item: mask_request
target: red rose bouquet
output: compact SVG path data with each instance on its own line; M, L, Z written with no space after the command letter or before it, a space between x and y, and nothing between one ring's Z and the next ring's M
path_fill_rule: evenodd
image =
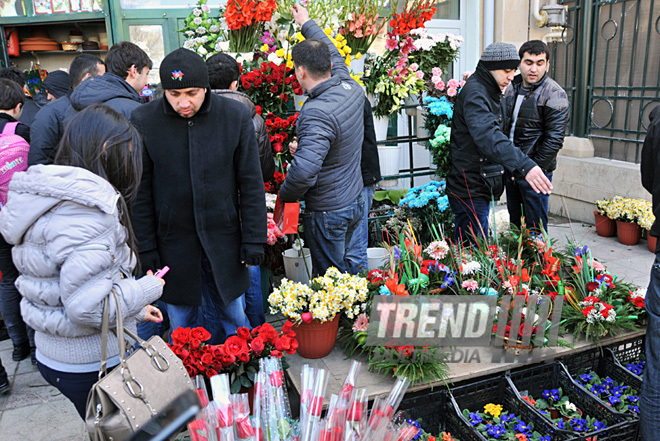
M271 113L268 113L265 119L265 123L273 150L274 155L278 162L280 171L284 171L286 168L283 164L292 160L292 157L289 151L288 146L296 134L296 126L299 113L298 112L286 118L282 118Z
M293 99L293 93L302 94L302 89L295 76L292 69L287 68L286 63L278 64L264 60L263 62L254 64L246 63L242 66L241 85L242 91L250 97L254 103L258 103L262 110L261 114L270 112L278 114L282 114L286 112L289 99Z
M205 342L211 338L211 334L202 327L192 328L178 328L173 331L171 349L183 362L188 374L192 377L198 374L203 374L209 378L220 373L229 373L231 393L237 393L242 387L249 388L253 386L256 373L259 371L259 359L271 356L281 358L284 353L291 354L295 353L298 346L295 334L292 330L292 322L288 321L283 326L281 332L276 331L273 326L267 323L251 330L243 327L237 329L237 335L229 337L222 345L210 345Z

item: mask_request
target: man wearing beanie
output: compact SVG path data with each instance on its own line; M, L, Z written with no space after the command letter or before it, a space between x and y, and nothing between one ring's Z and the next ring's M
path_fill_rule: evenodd
M66 96L71 92L70 79L68 73L61 70L56 70L47 75L47 77L42 82L47 94L48 101L53 101L61 97Z
M513 144L503 132L500 102L503 90L509 85L520 62L515 46L507 43L498 42L490 44L483 52L474 74L468 80L458 95L454 110L450 143L450 157L451 167L447 179L447 192L451 208L455 216L455 240L463 242L474 242L478 236L488 237L488 219L491 201L497 201L504 191L504 171L520 174L526 180L534 191L549 194L553 187L538 165Z
M261 264L263 260L267 223L264 191L254 129L249 109L239 102L210 93L207 65L200 56L188 49L177 49L165 57L160 66L160 77L165 96L133 110L131 120L143 138L143 175L138 195L132 207L133 223L143 271L160 269L164 264L172 268L165 277L167 282L161 299L165 304L172 328L203 326L199 307L216 308L221 324L221 335L214 335L212 342L221 342L239 327L249 327L241 296L251 285L247 266Z

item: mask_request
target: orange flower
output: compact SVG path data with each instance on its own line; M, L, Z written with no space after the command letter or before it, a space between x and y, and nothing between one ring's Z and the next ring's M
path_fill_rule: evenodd
M405 285L401 284L397 284L398 280L396 278L394 279L387 279L385 283L386 286L393 295L409 295L405 288Z

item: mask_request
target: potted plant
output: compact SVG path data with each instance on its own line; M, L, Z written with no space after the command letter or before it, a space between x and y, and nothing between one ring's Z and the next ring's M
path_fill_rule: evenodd
M612 219L607 216L607 208L612 200L609 199L602 200L596 200L596 210L594 211L595 223L596 230L598 235L602 237L612 237L616 235L616 222Z
M641 228L646 231L647 244L650 251L654 253L656 249L657 237L651 235L650 231L655 221L655 217L653 213L653 208L651 202L645 200L645 203L641 203L641 212L639 213L637 221Z
M569 401L569 397L563 394L561 387L557 389L546 390L542 393L543 398L539 398L535 400L535 407L540 410L544 410L548 411L552 420L560 418L560 416L565 423L572 419L582 417L583 413L575 404Z
M295 322L294 329L299 341L298 353L304 358L322 358L329 354L336 340L340 314L344 312L347 317L354 318L363 311L363 305L367 297L367 280L361 277L339 272L336 268L332 267L327 270L324 276L314 278L309 285L298 283L283 279L282 284L271 293L268 299L271 314L280 313L289 319Z
M608 205L606 209L607 216L611 219L616 220L617 226L617 236L620 242L625 245L636 245L641 237L641 228L637 222L638 214L641 212L640 203L646 201L639 199L624 198L620 196L615 196Z

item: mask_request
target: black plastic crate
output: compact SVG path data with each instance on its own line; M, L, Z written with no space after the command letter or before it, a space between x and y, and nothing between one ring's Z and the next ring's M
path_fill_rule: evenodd
M452 422L452 426L457 432L456 436L449 428L445 429L458 439L474 440L483 441L487 439L472 426L463 415L462 410L467 409L471 412L483 412L485 405L489 403L501 404L504 411L515 414L528 424L533 423L534 430L544 435L551 435L553 440L565 440L570 439L565 436L547 420L523 404L522 400L518 399L504 377L497 377L492 379L485 380L451 389L444 420Z
M587 351L571 356L565 357L561 362L567 369L572 378L577 381L577 375L582 371L586 373L594 372L601 378L608 377L617 382L626 385L640 393L642 383L639 377L633 374L627 369L618 363L613 353L609 348L605 348L602 352L597 348L592 350ZM628 417L638 418L638 415L629 413L621 413L621 415ZM604 401L589 391L594 398L604 402Z
M416 420L421 419L420 427L432 435L437 437L440 432L443 425L442 416L448 392L445 388L438 387L434 390L424 390L406 394L400 404L398 409L406 411L411 419Z
M625 369L633 375L638 378L641 383L643 377L635 374L634 374L625 367L629 364L638 361L639 357L645 353L645 341L646 335L644 335L618 343L606 346L606 347L612 351L618 363Z
M535 399L541 398L544 390L557 388L561 387L563 392L583 413L606 423L607 428L597 431L585 433L580 433L569 430L555 429L567 438L577 440L598 439L598 441L629 441L637 439L638 420L631 420L614 411L608 406L596 399L584 388L572 380L566 368L559 362L549 364L523 369L506 375L507 380L516 395L527 407L540 416L544 416L540 411L522 400L522 395L530 395Z

